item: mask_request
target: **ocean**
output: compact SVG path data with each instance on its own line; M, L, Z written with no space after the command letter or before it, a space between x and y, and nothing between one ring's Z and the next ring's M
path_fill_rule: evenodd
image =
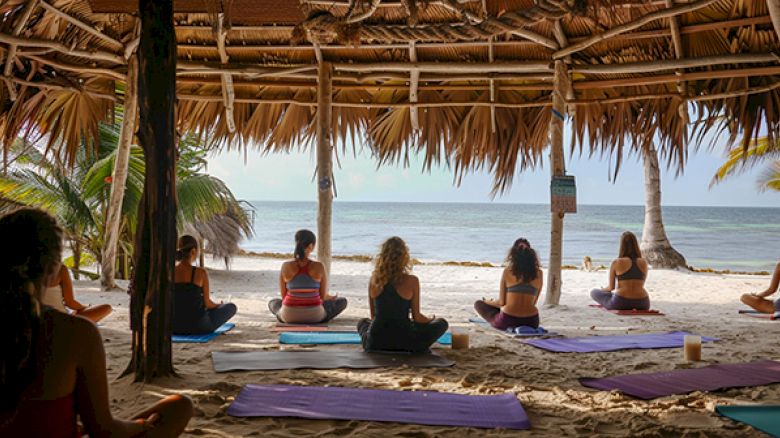
M428 262L488 262L499 264L504 260L507 250L517 237L526 237L537 251L544 266L549 255L550 214L547 204L468 203L381 203L335 201L333 206L333 255L374 255L385 238L396 235L402 237L409 245L412 257ZM780 208L749 208L668 206L663 208L665 229L673 246L685 256L688 264L695 267L744 271L771 270L780 258ZM631 231L641 237L644 215L643 206L616 206L578 205L578 213L566 215L564 226L564 263L579 266L584 256L591 256L595 265L607 264L617 255L619 235L624 231ZM294 232L303 227L316 232L316 202L281 202L259 201L250 203L255 207L255 236L240 244L244 250L259 252L291 253L294 246Z

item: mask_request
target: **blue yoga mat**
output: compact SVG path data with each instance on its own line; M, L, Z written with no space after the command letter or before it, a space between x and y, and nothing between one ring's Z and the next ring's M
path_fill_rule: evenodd
M691 334L686 332L668 332L670 333L631 335L594 336L560 339L538 339L527 341L528 345L554 352L573 352L580 353L603 352L631 349L653 349L683 347L684 341L684 336ZM717 339L702 336L702 342L710 342L717 341Z
M316 344L361 344L361 338L357 332L282 332L279 336L279 343L284 344L295 344L299 345ZM450 345L452 341L450 332L447 332L437 340L439 344Z
M172 342L177 343L206 343L218 336L234 328L236 324L232 323L225 323L212 333L205 334L199 335L178 335L174 334L172 337Z
M473 317L469 318L469 322L479 325L483 327L493 329L509 336L518 337L546 337L561 336L557 333L548 331L542 327L535 328L526 326L512 328L505 331L503 331L493 328L488 322L481 318Z
M744 423L764 432L774 437L780 437L780 405L754 406L735 406L717 405L715 409L717 413L738 422Z
M428 391L402 391L336 387L322 387L279 385L250 385L244 387L227 410L228 415L236 417L292 417L331 420L355 420L443 426L476 427L490 429L500 428L509 429L530 429L531 425L527 415L515 394L511 393L496 395L470 395ZM440 436L448 433L439 431Z

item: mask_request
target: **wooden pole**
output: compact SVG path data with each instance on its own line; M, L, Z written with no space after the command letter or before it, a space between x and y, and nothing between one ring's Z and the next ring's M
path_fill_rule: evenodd
M552 113L549 124L551 177L563 176L565 172L564 162L563 133L564 120L566 111L565 98L567 78L568 74L564 62L560 60L555 60L554 89L552 95ZM563 225L564 213L553 211L551 215L551 230L550 253L548 265L547 286L545 305L559 305L560 299L562 282L561 275L563 244Z
M767 5L773 26L778 37L780 39L780 0L767 0Z
M171 333L172 292L176 243L175 132L174 118L176 94L175 83L176 61L176 42L173 21L173 0L139 0L141 27L138 55L139 70L138 93L139 128L138 133L139 144L144 149L146 168L144 190L139 209L134 258L134 271L131 286L130 321L132 332L132 358L126 373L133 373L136 381L148 382L155 378L175 374L172 362Z
M137 114L137 74L138 68L137 55L132 55L128 62L128 72L125 89L124 110L123 121L112 174L112 181L109 201L106 218L104 245L101 263L101 285L104 290L116 289L115 277L117 244L119 239L122 208L128 171L130 151L135 134L135 125Z
M409 97L410 103L418 103L418 90L420 74L420 71L413 68L410 74ZM419 131L420 128L419 123L419 114L418 107L414 106L410 108L410 118L413 131ZM418 61L416 47L413 41L409 46L409 52L410 62L415 63Z
M331 259L331 232L333 195L331 126L332 111L332 65L327 62L320 62L318 69L317 112L317 168L318 204L317 225L318 229L317 244L317 259L325 265L326 272L330 273Z

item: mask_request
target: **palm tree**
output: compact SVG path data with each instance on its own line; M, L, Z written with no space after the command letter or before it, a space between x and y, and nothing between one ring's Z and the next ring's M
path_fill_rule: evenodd
M74 265L78 269L81 254L85 249L100 262L104 243L104 229L119 135L120 125L116 123L100 125L99 154L89 153L87 148L79 149L71 169L56 159L56 154L45 154L28 143L17 141L12 150L15 155L11 170L0 178L0 200L17 205L35 206L51 212L63 226L74 254ZM238 242L245 237L251 236L253 219L250 207L237 199L222 180L204 173L207 149L192 135L186 135L180 143L180 156L177 169L178 226L180 234L186 230L206 241L206 246L216 258L228 259L238 252ZM122 204L119 246L124 255L131 256L138 208L142 193L145 169L143 151L137 147L132 147L129 154L127 180Z
M677 251L673 248L666 235L662 217L660 181L660 172L657 151L651 144L643 155L645 179L645 215L644 224L640 246L643 256L653 268L664 268L673 269L679 267L687 267L686 259Z
M758 179L757 184L759 191L773 190L774 191L780 191L780 142L776 141L771 141L765 137L750 142L746 149L742 148L737 148L733 149L729 152L727 161L717 170L710 185L711 187L729 177L740 173L754 167L767 161L771 161L766 168L760 175Z

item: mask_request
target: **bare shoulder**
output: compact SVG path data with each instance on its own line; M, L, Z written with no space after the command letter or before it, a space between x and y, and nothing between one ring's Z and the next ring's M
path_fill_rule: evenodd
M310 265L309 271L312 273L317 274L325 274L326 271L323 263L318 261L312 261Z
M60 346L69 351L77 351L81 352L90 350L96 345L102 345L102 338L96 325L91 321L85 318L68 314L53 310L49 310L42 313L42 318L45 324L49 326L56 346Z
M198 267L197 267L195 271L196 281L200 281L204 280L208 278L208 274L206 270L204 268Z
M646 271L649 269L649 265L647 261L643 258L639 258L635 260L640 269Z

